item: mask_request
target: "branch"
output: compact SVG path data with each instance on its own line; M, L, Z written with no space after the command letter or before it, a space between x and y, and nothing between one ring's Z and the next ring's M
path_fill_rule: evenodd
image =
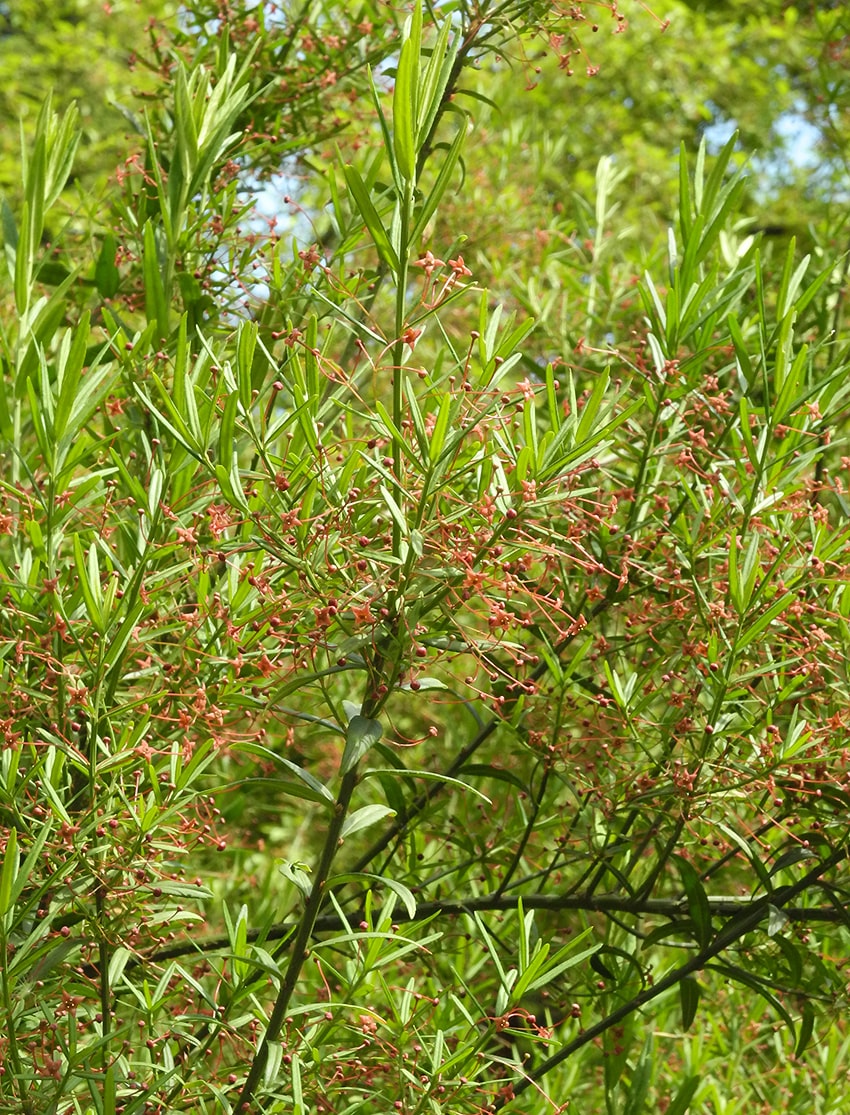
M565 895L523 894L522 901L524 910L570 911L607 914L627 914L637 917L666 917L672 919L688 915L687 899L632 898L618 894L596 895ZM710 916L736 919L759 913L754 926L767 915L769 906L781 907L788 920L799 922L846 923L847 911L834 905L810 907L782 905L790 898L786 888L780 888L770 894L751 899L708 898ZM509 912L517 909L517 896L492 894L457 900L437 900L419 903L413 916L404 909L394 909L393 922L400 924L486 912ZM226 936L204 940L185 942L136 959L133 963L159 963L183 956L231 949L231 942ZM259 930L248 930L248 942L279 940L292 935L305 922L301 919L298 923L282 922L264 934ZM327 914L316 918L312 928L312 935L327 932L338 932L345 927L338 914ZM362 911L348 914L349 923L361 919ZM830 867L844 856L825 861ZM817 869L805 879L816 878ZM794 894L802 893L795 883Z
M236 1105L238 1111L251 1109L253 1094L264 1072L272 1043L276 1040L283 1024L287 1008L302 968L315 927L319 910L326 894L326 884L340 841L340 836L357 779L357 763L344 774L313 885L303 913L284 978L262 1038L251 1065Z
M496 1113L576 1052L649 1002L680 983L685 977L703 969L707 963L755 928L768 912L770 906L781 907L786 915L790 917L790 909L784 905L818 882L823 874L847 856L847 848L839 848L795 884L782 888L757 900L744 903L742 908L716 936L712 942L683 965L677 968L567 1043L555 1054L530 1071L506 1094L500 1095L489 1108Z

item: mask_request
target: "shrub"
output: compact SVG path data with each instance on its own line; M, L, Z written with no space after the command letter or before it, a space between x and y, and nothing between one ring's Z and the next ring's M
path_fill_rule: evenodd
M848 772L846 438L847 368L841 261L774 255L737 222L746 173L734 166L735 138L714 157L681 153L677 224L641 279L617 253L617 166L600 160L590 248L575 238L546 260L548 280L566 293L524 312L533 292L516 284L508 306L492 302L450 217L472 168L464 152L476 99L462 94L474 63L570 32L579 12L508 2L486 18L469 12L359 16L329 35L321 21L199 23L161 53L163 100L148 107L141 150L122 167L109 220L42 245L46 216L58 225L77 141L75 114L44 108L24 159L21 210L6 205L0 542L2 692L0 938L3 959L0 1112L565 1111L742 1110L756 1099L791 1110L838 1111L829 1089L844 1038ZM326 198L327 234L292 242L263 227L243 196L249 172L262 176L280 142L266 127L276 113L294 163L290 209L314 220ZM341 150L316 154L336 129Z

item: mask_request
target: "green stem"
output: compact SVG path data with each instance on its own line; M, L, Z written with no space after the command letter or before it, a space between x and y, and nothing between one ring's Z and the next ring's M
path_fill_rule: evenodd
M4 930L0 935L0 949L2 949L3 957L0 963L0 983L2 987L3 1003L6 1020L7 1044L10 1066L12 1070L12 1092L18 1094L22 1110L28 1114L31 1110L23 1092L24 1084L24 1075L17 1040L16 1030L11 991L9 986L8 969L5 959L7 955L9 946ZM6 1091L0 1082L0 1094Z
M267 1064L271 1045L279 1036L292 995L306 959L315 924L326 894L326 885L334 859L337 853L342 829L357 781L357 766L344 774L325 841L315 879L294 941L285 976L276 1000L263 1037L252 1063L234 1110L238 1111L249 1110L251 1100Z

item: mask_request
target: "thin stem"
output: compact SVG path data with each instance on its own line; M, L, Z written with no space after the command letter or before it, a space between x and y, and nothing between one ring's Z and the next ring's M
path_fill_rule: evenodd
M266 1066L271 1045L279 1036L291 998L305 961L320 909L326 894L326 886L333 862L338 850L342 829L357 781L357 766L344 773L314 881L292 948L285 975L260 1045L255 1055L235 1107L236 1111L248 1110L254 1093Z
M23 1110L28 1114L32 1110L23 1092L24 1086L23 1070L18 1045L11 991L9 984L8 969L5 958L8 953L9 945L6 938L6 934L3 930L0 934L0 947L3 951L4 962L0 963L0 985L2 989L4 1012L6 1019L7 1046L12 1074L12 1091L17 1093ZM0 1093L5 1092L3 1085L3 1078L0 1076Z
M526 823L525 829L512 857L511 861L496 891L498 896L504 893L520 864L529 840L534 830L551 773L551 767L546 765Z
M575 1053L649 1002L681 983L686 977L703 969L707 963L755 928L766 914L770 905L780 907L816 883L825 872L846 857L847 849L839 848L795 884L751 903L750 908L733 917L713 941L684 964L677 968L567 1043L555 1054L527 1073L511 1090L511 1094L498 1096L489 1110L498 1111Z

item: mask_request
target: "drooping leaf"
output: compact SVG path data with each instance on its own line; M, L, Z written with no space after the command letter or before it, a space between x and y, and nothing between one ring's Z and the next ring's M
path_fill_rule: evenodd
M379 721L357 714L349 722L340 773L345 774L355 767L371 748L382 737L382 727Z

